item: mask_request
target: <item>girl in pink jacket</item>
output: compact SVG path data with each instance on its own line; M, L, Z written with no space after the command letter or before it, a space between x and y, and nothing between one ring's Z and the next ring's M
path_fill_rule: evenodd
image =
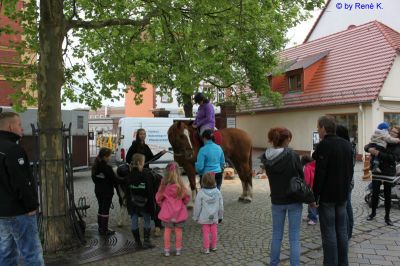
M188 214L186 206L190 199L190 197L181 177L178 166L176 162L170 162L165 169L165 175L161 182L160 187L156 195L156 202L161 208L158 217L162 222L165 228L164 233L164 246L165 256L170 256L170 236L173 228L175 232L176 255L179 256L181 254L182 244L182 231L184 223L188 217Z
M304 172L304 178L307 185L311 188L313 188L315 171L315 165L316 161L311 159L313 158L307 156L303 156L302 159L304 166L303 170ZM308 206L308 214L307 219L308 221L308 225L316 225L318 221L318 211L316 207L312 207Z

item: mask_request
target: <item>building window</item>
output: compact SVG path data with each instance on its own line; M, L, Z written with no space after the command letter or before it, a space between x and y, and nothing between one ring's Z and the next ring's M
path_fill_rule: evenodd
M163 92L163 94L161 96L161 102L164 103L172 103L173 101L172 97L172 93L171 90L167 92Z
M77 129L84 129L84 117L82 116L77 116Z
M332 115L335 119L338 125L341 125L346 127L349 131L349 133L350 141L354 141L354 143L358 144L358 115L356 114L332 114Z
M217 88L213 86L204 86L203 89L203 91L206 95L206 97L209 97L210 101L214 103L218 103L226 101L225 100L225 88Z
M288 77L289 85L289 91L295 91L302 90L302 85L301 74L294 74L296 75L291 75Z
M384 113L384 121L389 123L391 125L389 126L400 125L400 113Z

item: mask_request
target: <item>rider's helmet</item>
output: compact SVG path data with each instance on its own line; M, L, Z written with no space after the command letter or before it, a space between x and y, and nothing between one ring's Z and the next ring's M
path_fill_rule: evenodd
M197 92L194 97L194 102L197 104L199 104L201 101L206 102L207 99L202 92Z

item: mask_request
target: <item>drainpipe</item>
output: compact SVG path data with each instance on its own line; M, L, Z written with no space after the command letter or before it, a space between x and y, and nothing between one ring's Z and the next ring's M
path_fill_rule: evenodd
M361 117L362 133L359 143L359 148L361 147L362 155L362 159L364 162L365 158L365 152L363 147L365 146L365 134L366 130L365 125L365 113L363 107L361 103L359 103L359 111L361 115Z

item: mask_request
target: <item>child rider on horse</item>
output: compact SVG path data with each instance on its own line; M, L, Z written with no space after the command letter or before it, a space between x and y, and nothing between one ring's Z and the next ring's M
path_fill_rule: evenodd
M214 131L215 125L215 114L214 107L210 102L208 98L206 98L204 94L200 92L199 92L195 94L194 99L195 103L200 105L199 106L195 120L193 124L192 123L192 127L198 129L199 131L199 135L202 136L203 132L208 129Z

